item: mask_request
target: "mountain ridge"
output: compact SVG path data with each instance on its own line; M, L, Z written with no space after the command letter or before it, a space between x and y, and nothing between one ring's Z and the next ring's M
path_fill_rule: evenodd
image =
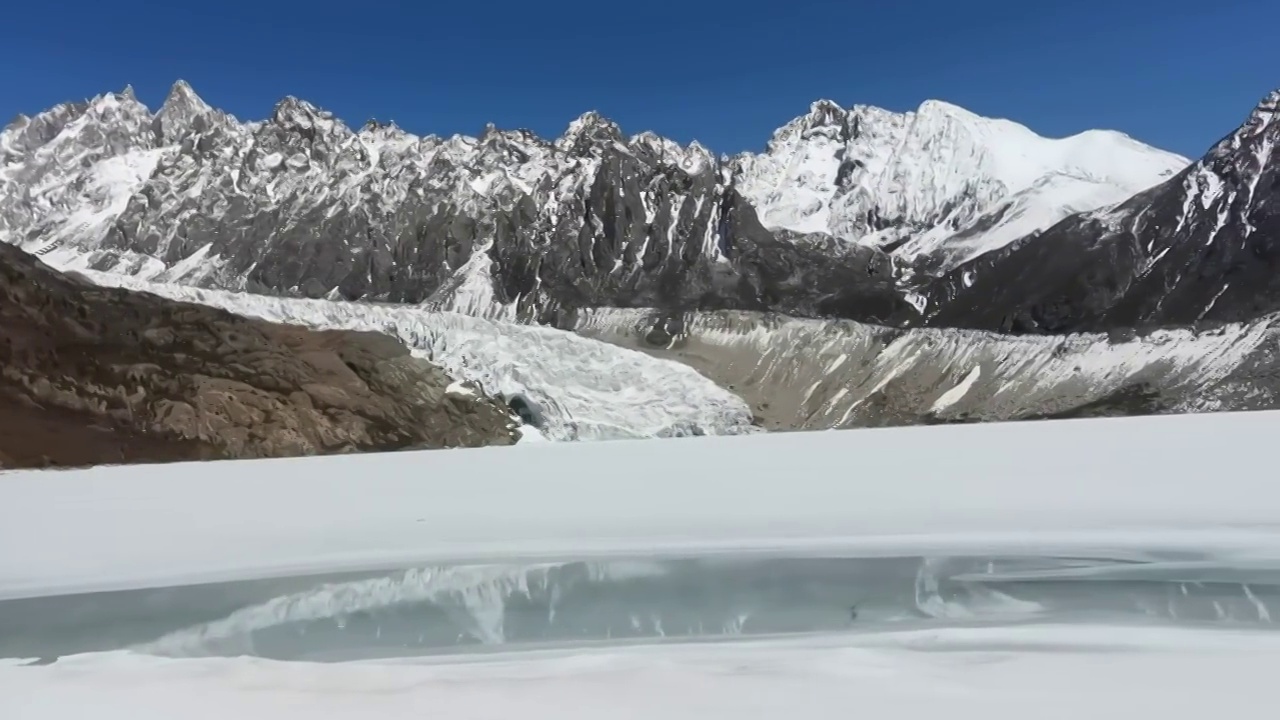
M479 136L416 136L375 121L355 130L327 112L292 95L279 101L265 120L243 122L206 104L186 82L178 81L154 114L128 92L110 93L81 104L63 104L3 132L0 153L6 165L0 189L0 235L56 262L192 284L317 297L422 302L444 287L463 284L454 276L478 251L489 254L501 300L522 303L537 317L579 304L785 310L803 315L857 312L881 321L912 312L893 291L893 277L902 260L873 241L760 223L781 212L752 170L766 155L717 156L697 142L685 146L648 132L625 136L617 124L592 110L580 115L558 139L546 140L526 131L488 128ZM945 196L915 204L938 222L937 235L963 233L962 219L981 218L1008 188L956 181ZM794 125L841 126L846 134L876 137L876 119L907 127L906 115L861 105L847 111L828 101L815 101L807 114L775 132L772 146ZM860 224L880 232L900 221L901 209L868 200L859 193ZM922 103L927 115L978 117L945 102ZM55 190L31 194L45 179L77 194L59 199ZM827 147L832 160L846 151ZM901 182L884 192L896 198Z
M1247 255L1272 252L1253 227L1270 227L1274 100L1263 100L1245 125L1194 163L1112 131L1088 131L1064 138L1043 138L1013 121L985 118L935 99L908 113L821 100L773 134L762 153L720 157L696 142L685 146L647 131L626 136L618 124L595 111L583 113L556 139L488 125L479 136L417 136L373 120L356 129L308 101L287 95L261 120L244 122L211 106L179 80L154 114L128 91L62 105L12 124L0 134L0 236L62 267L95 269L156 281L290 296L406 303L571 326L575 312L592 307L652 308L664 312L735 310L846 318L895 326L967 327L1013 333L1104 331L1115 327L1248 320L1280 306L1250 298L1280 294L1260 278L1230 290L1227 275L1251 271ZM1178 248L1226 246L1203 241L1239 216L1245 220L1230 232L1246 245L1224 261ZM1158 196L1162 219L1122 242L1119 217ZM1172 312L1163 297L1177 293L1198 309ZM1222 266L1198 286L1187 278L1216 261ZM1214 195L1226 182L1233 189L1228 202ZM1227 300L1208 307L1215 292Z

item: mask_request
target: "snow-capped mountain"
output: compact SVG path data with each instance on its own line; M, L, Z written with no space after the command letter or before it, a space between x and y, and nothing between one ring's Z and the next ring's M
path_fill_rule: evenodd
M479 137L417 137L374 120L357 130L302 100L286 97L263 122L243 122L209 106L180 81L154 115L127 90L20 119L0 135L0 239L20 244L59 267L86 267L158 281L317 298L384 300L490 313L500 307L527 319L554 320L585 306L763 310L898 323L919 321L918 312L898 288L904 268L939 270L1049 224L1072 211L1099 207L1175 172L1186 160L1105 131L1048 141L1009 121L986 119L937 101L905 115L862 106L847 110L825 101L777 132L764 154L719 158L697 143L684 146L648 132L626 137L617 125L593 112L577 118L557 140L490 127Z
M1280 90L1267 96L1236 130L1217 143L1203 158L1170 179L1115 206L1076 214L1040 233L1035 233L956 269L929 289L926 313L929 324L1021 332L1054 333L1253 320L1280 309Z
M1105 131L1055 141L936 102L907 115L824 103L778 132L765 154L725 158L648 133L630 136L598 113L583 114L556 140L490 127L478 137L417 137L373 120L357 130L297 98L287 98L263 121L245 122L212 108L181 82L154 114L126 90L19 120L0 135L0 237L102 284L130 287L314 327L388 331L453 373L497 395L521 393L544 407L553 439L752 431L752 426L803 428L1274 407L1280 396L1270 351L1275 338L1268 235L1275 236L1276 96L1202 160L1177 173L1181 160ZM1179 325L1203 318L1243 321L1212 335L1177 328L1136 339L1114 333L1054 338L1008 338L953 327L1013 331L1110 330L1146 321ZM777 313L936 329L885 329L857 323L777 318ZM1170 173L1167 179L1120 202L1115 193ZM552 323L575 334L499 321Z
M625 139L616 125L592 112L580 117L553 143L526 132L489 129L480 137L419 138L374 122L357 131L301 100L286 97L263 122L242 123L205 105L184 83L177 84L154 117L129 93L103 95L84 105L65 105L4 131L5 173L0 198L5 236L62 267L84 266L163 281L304 296L450 304L475 302L457 294L482 290L495 301L538 314L585 305L698 305L710 298L729 307L765 308L773 301L813 312L813 293L791 286L796 277L824 279L802 284L848 287L833 296L867 295L866 283L825 281L830 275L865 276L867 263L883 260L853 248L842 265L810 247L779 242L730 184L730 174L708 151L696 145L685 148L648 133ZM884 269L872 291L891 298L891 279Z
M1009 120L983 118L954 105L930 99L913 112L895 113L865 105L845 110L831 101L814 102L808 114L777 130L763 155L740 155L735 166L741 192L755 204L765 226L805 233L826 233L840 239L877 246L943 270L1050 225L1072 213L1114 204L1178 172L1190 162L1186 158L1152 148L1114 131L1090 131L1062 139L1046 139Z

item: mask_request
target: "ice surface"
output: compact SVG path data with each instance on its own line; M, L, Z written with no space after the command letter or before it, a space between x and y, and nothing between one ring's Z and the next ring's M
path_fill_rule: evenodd
M68 658L46 666L0 665L0 715L13 720L109 720L265 718L272 720L470 718L554 717L561 720L615 718L848 718L852 714L875 718L1063 719L1159 717L1166 720L1226 716L1254 717L1273 703L1273 674L1280 657L1279 634L1110 627L1025 626L1005 628L955 629L726 644L664 645L591 651L531 653L466 660L322 664L247 659L171 660L119 653Z
M257 657L281 660L343 661L520 650L614 646L680 640L705 642L834 633L1019 624L1027 622L1273 630L1272 610L1280 606L1280 562L1136 552L1114 557L1015 557L982 555L867 558L715 555L680 559L419 566L379 571L274 578L109 592L0 600L0 657L60 658L84 653L126 650L173 657Z
M863 555L995 552L1033 554L1161 549L1280 558L1279 491L1267 468L1280 411L694 438L658 442L540 443L520 447L351 456L117 467L51 473L32 471L0 475L5 501L0 507L0 547L23 549L0 554L0 597L378 568L437 562L509 562L735 552ZM1231 445L1231 452L1205 452L1207 436Z

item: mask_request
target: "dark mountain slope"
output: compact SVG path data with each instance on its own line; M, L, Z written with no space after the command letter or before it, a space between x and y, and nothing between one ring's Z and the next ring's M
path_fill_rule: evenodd
M1173 178L1114 207L1075 215L1044 231L962 265L925 292L930 299L928 325L985 329L1016 333L1057 333L1247 321L1280 310L1280 94L1278 90L1263 100L1239 129L1216 144L1203 158Z

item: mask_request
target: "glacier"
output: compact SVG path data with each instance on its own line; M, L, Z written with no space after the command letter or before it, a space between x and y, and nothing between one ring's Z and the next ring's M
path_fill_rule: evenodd
M218 307L243 315L322 328L372 330L398 337L423 357L495 395L522 394L536 401L547 414L546 438L553 440L659 437L1046 418L1096 414L1154 414L1272 408L1276 401L1270 384L1256 381L1276 370L1277 318L1228 325L1209 332L1171 328L1120 341L1106 334L1016 337L981 331L924 328L905 331L848 321L825 321L732 311L671 315L644 309L599 309L579 311L568 331L517 322L514 309L496 302L485 282L464 283L448 304L401 305L300 299L203 289L89 270L76 271L90 281ZM680 329L653 340L653 331L674 320Z
M414 355L441 365L453 376L476 384L488 394L508 397L518 393L537 402L548 425L535 433L556 441L747 433L759 431L745 402L684 364L605 344L565 331L401 305L310 300L201 289L81 269L80 275L98 284L148 292L165 297L219 307L241 315L319 328L382 331L407 343Z

